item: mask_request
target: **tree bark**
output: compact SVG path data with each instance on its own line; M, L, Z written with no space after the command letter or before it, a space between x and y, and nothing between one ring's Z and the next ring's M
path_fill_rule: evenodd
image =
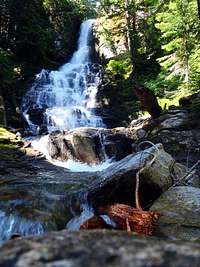
M138 39L137 31L136 26L136 9L135 0L132 0L131 5L131 9L129 0L125 0L124 4L125 8L125 15L127 27L127 35L128 45L131 57L131 59L133 67L133 72L137 72L138 66L138 52L137 52L139 40Z
M7 126L7 122L6 111L4 101L4 99L1 88L0 91L0 123L1 123L5 126Z
M200 0L197 0L197 1L198 15L200 21Z

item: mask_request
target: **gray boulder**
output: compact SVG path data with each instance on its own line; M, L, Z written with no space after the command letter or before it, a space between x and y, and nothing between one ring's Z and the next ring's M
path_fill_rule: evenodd
M113 130L90 128L79 128L74 130L66 132L62 132L58 131L51 133L49 136L48 148L50 156L55 159L63 160L72 159L89 164L98 164L104 160L108 157L116 160L120 160L128 155L132 153L132 146L133 140L124 134L116 132L114 128Z
M170 172L176 173L179 178L183 175L180 164L175 163L173 158L169 154L165 152L161 144L157 144L156 146L139 152L135 154L130 155L118 162L113 163L111 166L104 170L99 173L100 179L96 180L94 184L92 184L91 188L88 193L89 198L91 198L93 202L102 204L102 202L117 201L123 201L121 203L129 201L129 205L134 205L134 195L136 180L136 173L142 168L144 169L140 175L140 185L139 192L143 206L143 207L147 205L161 195L161 193L166 191L173 183L173 179ZM155 154L156 158L153 164L149 165L149 163L152 159ZM130 199L133 201L130 203Z
M194 165L200 156L200 125L198 117L197 119L198 113L196 114L189 109L175 109L173 110L169 110L164 114L155 120L144 118L140 118L137 120L132 121L129 128L126 130L126 134L130 137L133 138L136 143L139 143L144 140L148 140L154 143L162 143L166 151L172 155L175 159L185 165L187 162L190 166ZM200 168L199 171L200 174Z
M179 186L175 187L172 187L167 191L160 196L154 203L151 208L151 210L155 210L161 212L162 216L158 221L159 225L157 232L158 236L167 237L173 239L187 240L192 241L200 240L200 189L195 187L187 186Z

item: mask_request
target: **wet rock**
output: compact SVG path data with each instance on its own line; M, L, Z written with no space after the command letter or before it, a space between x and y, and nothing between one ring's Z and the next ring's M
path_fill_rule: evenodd
M98 129L87 128L87 129L82 128L82 129L75 130L70 132L65 136L65 140L67 140L71 145L73 150L74 158L82 162L85 162L89 164L97 164L101 162L104 158L103 152L101 148L101 141L100 139L101 137L98 131Z
M193 241L200 240L200 222L199 218L200 210L200 189L189 186L179 186L171 188L160 196L160 198L156 200L150 210L155 210L159 212L163 215L159 220L159 226L157 230L157 235L173 239L186 240Z
M73 155L70 150L67 141L65 141L65 137L63 133L64 132L58 131L54 131L56 132L52 132L49 136L48 145L48 150L49 154L53 159L66 160L70 159L71 157L73 160Z
M63 160L72 159L80 161L85 163L92 164L97 164L104 160L108 157L116 160L120 160L126 156L132 153L132 146L133 140L125 135L114 130L99 129L93 128L81 128L66 132L59 132L59 131L51 133L49 137L49 143L48 147L51 157L54 158Z
M29 114L29 118L33 124L34 123L36 125L42 125L43 123L43 115L45 111L45 110L46 109L42 108L36 106L34 107L30 107L28 111L27 110L27 114Z
M81 128L73 131L65 132L59 132L59 131L51 133L49 137L49 142L48 149L52 158L64 160L71 159L77 160L85 163L92 164L97 164L104 159L101 149L100 137L97 129L89 128Z
M76 267L105 267L132 267L130 266L138 267L155 266L159 267L168 266L185 267L189 266L198 267L200 260L200 245L192 243L167 241L162 241L155 238L144 238L123 232L95 230L97 231L89 231L69 232L65 231L49 233L44 236L19 240L9 241L1 248L0 255L0 266L7 266L11 267L18 266L34 267L38 266L45 267L65 266Z

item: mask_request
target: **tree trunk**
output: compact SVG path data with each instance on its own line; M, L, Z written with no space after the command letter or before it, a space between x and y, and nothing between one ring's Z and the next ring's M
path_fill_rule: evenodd
M0 91L0 124L4 124L2 125L7 126L7 122L6 111L5 107L4 100L1 88Z
M131 59L133 67L133 72L137 72L138 66L138 53L137 51L139 44L138 36L136 26L136 9L135 0L132 0L131 5L131 9L129 0L125 0L124 4L125 8L125 15L127 27L127 35L128 45L131 57Z
M197 0L197 1L198 15L200 21L200 0Z

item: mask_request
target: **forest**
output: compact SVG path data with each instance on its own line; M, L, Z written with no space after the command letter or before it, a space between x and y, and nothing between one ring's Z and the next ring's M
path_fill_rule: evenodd
M126 122L128 117L133 118L136 111L132 106L132 80L136 80L150 89L159 97L161 106L178 104L177 99L199 90L200 68L198 59L200 54L199 41L199 1L150 1L100 1L96 6L89 1L66 1L43 1L39 0L23 1L1 0L0 19L0 29L1 33L0 46L0 64L1 98L7 98L8 94L12 100L4 99L6 109L10 109L10 105L15 108L20 105L21 96L30 84L33 78L42 68L51 70L56 68L67 61L75 49L81 22L85 19L98 16L99 25L97 29L100 45L105 45L113 55L104 61L104 65L107 79L115 86L111 90L116 90L116 98L110 102L117 101L125 113L120 120ZM105 94L109 99L109 90ZM118 77L117 83L114 77Z
M104 267L188 266L199 267L200 258L200 120L200 0L0 0L0 266L29 266Z

